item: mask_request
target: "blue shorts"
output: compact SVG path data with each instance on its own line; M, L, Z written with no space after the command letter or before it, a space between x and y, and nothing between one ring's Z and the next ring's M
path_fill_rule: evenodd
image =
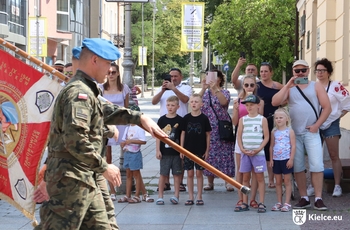
M323 150L320 135L317 131L317 133L306 132L306 133L300 135L296 135L296 151L294 159L294 172L301 172L305 170L305 149L307 154L309 164L309 168L310 172L324 172L323 154Z
M293 167L289 169L288 169L286 165L289 159L285 159L287 160L273 160L274 164L273 162L273 173L276 174L283 174L283 175L292 173L293 171Z
M321 136L323 138L329 138L335 136L341 136L340 125L340 118L336 119L338 120L333 121L329 127L328 128L324 130L320 130Z
M126 151L124 154L124 161L123 166L125 169L129 169L132 171L139 170L143 168L143 166L142 155L140 151L139 151L135 153Z

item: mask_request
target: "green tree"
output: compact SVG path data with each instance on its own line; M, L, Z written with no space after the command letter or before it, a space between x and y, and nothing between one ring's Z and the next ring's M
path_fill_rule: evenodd
M215 50L231 63L236 63L239 56L240 51L244 51L249 62L255 63L259 66L261 62L266 61L271 63L274 68L275 76L275 80L281 80L282 71L288 69L293 59L295 8L295 0L233 0L230 2L226 2L217 7L213 21L209 27L209 40ZM291 72L287 70L287 73Z

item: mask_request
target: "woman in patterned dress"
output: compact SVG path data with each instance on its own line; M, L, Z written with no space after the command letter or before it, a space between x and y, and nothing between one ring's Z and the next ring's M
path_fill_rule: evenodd
M230 122L231 118L228 113L228 108L230 101L230 92L222 88L225 82L225 78L222 72L218 70L212 70L217 72L217 78L216 82L210 81L208 85L205 79L203 79L202 84L202 89L199 94L202 95L203 101L202 113L206 115L209 118L212 129L210 137L209 158L208 156L207 162L225 174L230 177L234 177L235 173L234 148L233 142L226 141L220 140L218 126L218 120L226 120ZM204 174L208 179L208 184L204 188L204 190L214 190L214 177L216 176L207 170L204 170ZM233 186L227 183L226 182L226 187L227 191L234 191Z

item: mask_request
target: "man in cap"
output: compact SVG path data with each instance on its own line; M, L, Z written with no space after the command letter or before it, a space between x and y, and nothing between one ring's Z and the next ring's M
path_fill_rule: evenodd
M166 136L152 119L138 112L132 111L109 104L104 104L98 99L99 93L98 87L95 82L104 83L111 62L119 58L120 54L117 48L109 41L102 39L84 39L79 61L79 69L76 74L62 90L56 100L50 129L47 168L45 175L46 187L50 200L42 205L40 210L41 226L35 229L111 229L108 221L104 202L99 188L96 183L96 176L100 173L115 186L119 186L121 182L119 168L111 164L107 164L101 155L103 128L104 124L140 124L153 135L157 134L164 137Z
M323 151L319 132L319 128L328 117L331 111L331 105L327 93L324 88L319 82L309 81L308 76L310 70L308 63L304 60L297 60L293 65L293 76L288 82L272 99L272 106L280 106L284 101L288 100L289 104L289 109L292 127L296 135L296 151L294 161L294 173L300 194L301 198L294 208L307 208L311 207L310 201L307 195L306 185L305 162L305 157L304 146L307 153L310 171L312 176L312 181L315 191L315 198L314 209L319 210L328 210L322 200L323 170L324 172L323 155Z

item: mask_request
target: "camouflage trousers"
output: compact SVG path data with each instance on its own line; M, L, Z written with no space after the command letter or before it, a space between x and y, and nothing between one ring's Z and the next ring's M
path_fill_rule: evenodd
M40 225L35 228L37 230L41 229L50 230L62 229L63 230L75 230L80 229L85 230L103 230L118 229L115 220L113 204L111 200L108 203L108 208L105 204L105 200L98 185L96 189L78 180L67 177L63 177L57 182L47 182L47 189L50 199L48 202L43 203L40 209L40 217L41 221ZM109 195L105 179L100 174L98 178L105 186L104 193L107 194L109 199ZM114 221L114 228L109 224L109 219ZM106 209L109 210L107 215Z

